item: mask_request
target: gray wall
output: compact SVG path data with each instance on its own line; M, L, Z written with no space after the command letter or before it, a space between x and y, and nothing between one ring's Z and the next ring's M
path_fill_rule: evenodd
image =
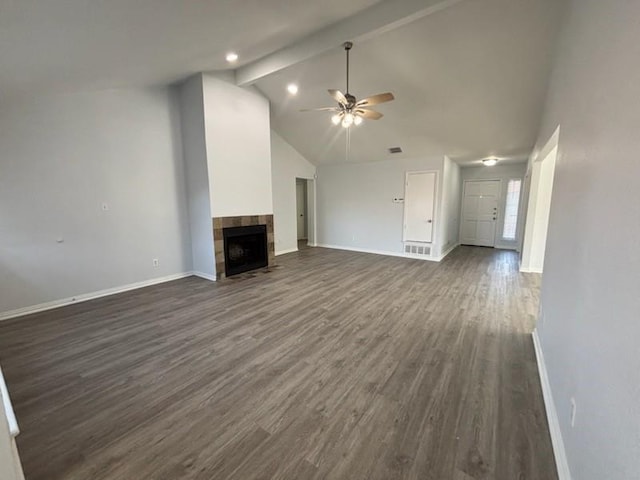
M206 138L204 119L204 107L202 75L195 75L180 86L180 93L181 113L184 156L188 201L193 270L200 275L214 279L215 275L214 245L212 225L212 216L210 202L210 193Z
M255 87L239 88L226 74L220 77L208 74L202 74L207 157L211 206L212 217L273 214L273 204L271 179L270 114L269 101Z
M163 88L67 95L37 100L0 110L0 313L38 304L191 270L191 257L178 102L171 90ZM153 268L152 258L159 258L160 266ZM103 202L109 203L108 212L101 209Z
M443 228L440 229L440 237L441 253L458 244L461 201L461 170L458 164L446 157L443 162L442 201L441 209L442 213L441 217Z
M319 244L399 254L403 251L402 235L404 204L392 202L394 197L404 197L405 172L409 171L438 170L438 197L442 188L443 156L424 159L398 159L360 164L338 164L317 166L317 225L318 229L317 236ZM440 198L435 205L435 226L434 239L438 239L441 226L440 211ZM437 256L438 246L434 245Z
M543 318L538 327L552 390L572 475L575 480L628 480L640 478L640 293L640 187L640 134L640 1L574 0L562 35L537 148L541 148L560 124L559 152L554 183L541 297ZM577 412L574 428L570 424L570 397L576 398Z
M271 131L271 145L272 185L274 220L275 254L296 250L297 246L296 191L296 178L313 179L317 169L279 135L275 131ZM313 183L308 188L308 205L311 206L307 219L311 231L308 232L309 240L313 240Z

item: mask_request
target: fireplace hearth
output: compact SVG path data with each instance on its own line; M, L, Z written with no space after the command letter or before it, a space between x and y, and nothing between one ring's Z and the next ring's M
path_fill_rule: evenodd
M226 277L269 266L268 265L267 230L267 225L253 225L224 228L222 230L224 242L225 272Z

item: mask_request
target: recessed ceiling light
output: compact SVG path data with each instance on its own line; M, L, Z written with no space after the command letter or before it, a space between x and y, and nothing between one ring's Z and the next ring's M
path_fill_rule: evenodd
M289 84L287 87L288 92L292 95L296 95L298 92L298 86L295 84Z
M495 158L485 158L487 159L483 159L482 162L485 166L495 166L497 163L499 161Z
M238 56L236 53L232 52L231 52L226 55L226 61L230 63L233 63L237 61L238 60Z

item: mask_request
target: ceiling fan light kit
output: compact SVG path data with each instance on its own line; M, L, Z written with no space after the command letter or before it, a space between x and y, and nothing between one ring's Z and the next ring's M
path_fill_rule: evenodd
M340 125L344 128L348 128L360 125L364 119L373 120L378 120L384 115L368 107L393 100L394 96L390 92L378 94L358 101L355 96L349 93L349 77L350 69L349 52L353 46L353 42L346 42L343 44L346 54L346 93L333 89L328 90L330 96L338 103L338 107L324 107L310 110L319 111L328 111L335 112L330 121L335 125Z

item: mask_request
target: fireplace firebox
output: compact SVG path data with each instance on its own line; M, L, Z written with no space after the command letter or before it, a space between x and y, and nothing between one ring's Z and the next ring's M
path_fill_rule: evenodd
M225 263L225 274L227 277L259 268L267 267L268 263L267 234L267 230L266 225L253 225L251 226L244 226L223 228L224 249Z

